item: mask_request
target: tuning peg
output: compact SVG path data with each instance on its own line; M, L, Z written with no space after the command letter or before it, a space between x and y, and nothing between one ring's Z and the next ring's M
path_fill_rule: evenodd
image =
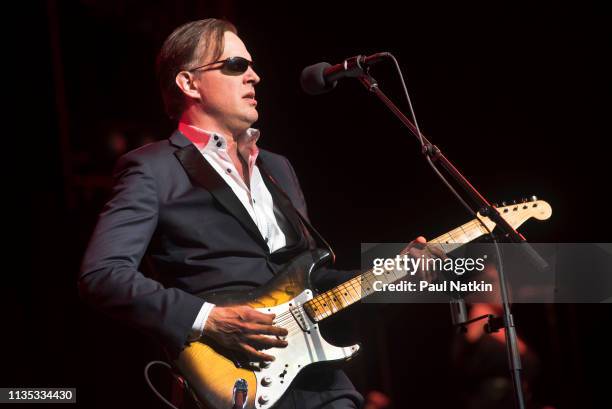
M507 203L506 201L502 201L501 203L502 207L504 207L508 204Z
M531 201L537 201L538 199L536 195L532 195L530 198Z
M512 204L515 205L517 204L517 201L516 200L512 200Z

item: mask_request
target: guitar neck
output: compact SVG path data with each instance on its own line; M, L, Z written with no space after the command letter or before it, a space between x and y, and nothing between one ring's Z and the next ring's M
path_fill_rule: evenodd
M305 310L314 321L320 321L336 313L373 293L373 283L377 281L388 284L403 278L408 273L404 270L386 270L382 275L375 275L371 269L327 291L316 296L304 304ZM444 252L448 253L481 236L488 233L479 220L475 219L430 241L427 243L438 245ZM403 257L408 251L407 246L398 254Z

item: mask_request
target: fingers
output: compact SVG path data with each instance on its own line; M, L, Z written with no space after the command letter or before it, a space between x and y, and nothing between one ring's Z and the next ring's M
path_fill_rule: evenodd
M409 250L414 248L418 249L422 249L427 241L426 240L423 236L420 236L416 238L416 239L409 243L408 248Z
M440 258L444 260L448 258L448 257L440 245L432 244L431 244L427 246L427 248L431 253Z
M246 336L248 340L248 344L252 346L257 350L273 348L284 348L288 346L288 342L286 340L268 336L255 334Z
M244 316L243 320L246 321L254 322L263 324L272 325L276 316L275 314L267 314L256 310L249 306L242 306Z
M239 350L254 360L265 361L270 361L274 359L272 355L266 354L257 350L273 348L287 348L288 342L284 339L288 334L288 329L273 325L275 318L275 314L267 314L256 310L249 306L241 306L215 307L209 316L205 328L206 334L221 344L231 349Z
M258 324L254 323L245 323L244 328L245 332L252 334L259 334L268 335L279 336L283 337L288 335L288 332L286 328L269 325Z
M427 244L427 240L423 236L419 236L408 245L408 254L415 258L422 258L431 259L438 258L446 261L448 257L441 246L435 243ZM421 267L419 270L419 274L421 278L428 282L433 282L438 278L438 274L436 271Z
M427 240L423 236L419 236L409 244L408 248L411 255L415 257L419 257L425 253L431 254L439 258L445 259L448 258L446 254L440 245L435 243L427 244ZM418 250L425 250L421 251Z
M286 336L288 333L286 329L281 327L275 326L274 325L275 314L266 314L245 305L244 313L245 317L244 321L246 321L243 326L245 332L253 334L260 334L278 336Z
M240 350L246 354L251 360L256 361L274 361L275 357L271 355L258 351L250 345L246 343L240 343Z

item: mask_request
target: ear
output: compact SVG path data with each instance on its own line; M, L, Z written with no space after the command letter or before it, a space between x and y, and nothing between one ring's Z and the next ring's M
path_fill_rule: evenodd
M186 71L181 71L176 75L175 81L177 85L185 95L196 99L200 99L201 95L194 82L196 78L192 74Z

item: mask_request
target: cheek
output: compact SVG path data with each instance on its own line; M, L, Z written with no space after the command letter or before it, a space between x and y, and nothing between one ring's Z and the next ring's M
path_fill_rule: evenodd
M203 89L201 94L202 96L202 103L206 106L216 107L220 107L227 106L229 98L226 90L222 89L217 85L213 85Z

